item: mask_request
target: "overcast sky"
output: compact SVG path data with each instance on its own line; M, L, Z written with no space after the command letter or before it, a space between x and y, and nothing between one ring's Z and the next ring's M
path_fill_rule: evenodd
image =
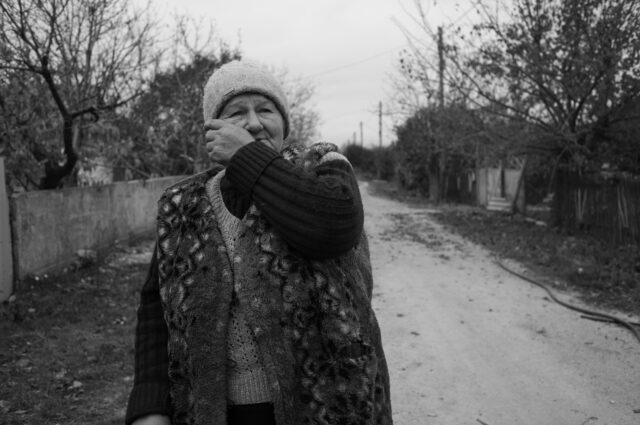
M316 87L315 103L322 119L320 130L322 139L341 145L355 136L360 140L360 122L363 122L364 144L370 146L378 145L378 102L383 101L383 111L392 108L388 101L390 88L389 75L395 72L400 50L406 46L406 40L396 21L410 28L411 18L408 14L416 11L412 0L164 0L168 11L176 10L214 21L219 35L232 46L237 45L239 39L243 57L253 59L277 68L286 67L292 76L309 77ZM434 27L454 22L469 9L469 1L445 1L423 0L429 11L429 19ZM383 144L388 144L393 137L390 118L383 120Z

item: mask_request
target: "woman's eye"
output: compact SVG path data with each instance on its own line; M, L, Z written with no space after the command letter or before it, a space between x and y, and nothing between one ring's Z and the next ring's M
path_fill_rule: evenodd
M229 117L237 117L241 115L242 114L241 111L237 110L235 110L230 111L226 114L228 118Z

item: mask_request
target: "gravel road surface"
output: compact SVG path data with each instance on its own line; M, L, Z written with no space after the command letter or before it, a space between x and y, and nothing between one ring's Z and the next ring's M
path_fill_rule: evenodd
M385 350L390 370L395 425L640 425L640 343L626 330L608 324L582 319L579 314L553 303L542 289L511 275L495 265L487 251L443 229L433 218L437 212L409 207L401 203L370 196L365 182L361 188L365 208L365 227L369 235L375 282L373 302L381 328ZM566 300L572 301L571 294L559 294ZM516 264L509 264L519 271L527 272Z

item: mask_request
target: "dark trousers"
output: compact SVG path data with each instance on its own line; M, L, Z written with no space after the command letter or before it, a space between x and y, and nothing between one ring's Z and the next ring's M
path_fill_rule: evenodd
M227 425L276 425L274 414L273 403L260 403L258 404L234 405L229 405L227 409Z

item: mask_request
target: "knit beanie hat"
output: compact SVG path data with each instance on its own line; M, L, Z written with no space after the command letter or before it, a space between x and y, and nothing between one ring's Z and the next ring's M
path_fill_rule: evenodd
M262 95L274 102L284 121L284 138L289 135L289 112L288 103L283 89L278 81L266 68L255 62L235 60L227 63L212 73L204 89L203 106L204 119L218 118L227 102L232 98L241 94L254 93Z

